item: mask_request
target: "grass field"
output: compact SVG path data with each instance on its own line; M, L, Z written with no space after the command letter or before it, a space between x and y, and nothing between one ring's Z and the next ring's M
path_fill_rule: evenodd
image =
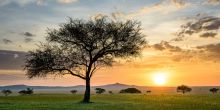
M7 96L9 97L0 96L0 110L220 110L220 94L198 95L186 95L188 94L183 95L179 94L180 95L170 95L172 94L160 95L152 94L148 95L138 94L140 95L134 94L135 95L129 94L125 94L103 95L92 95L92 101L95 103L85 104L80 103L78 102L82 99L82 95L54 94L34 94L36 95L26 96Z

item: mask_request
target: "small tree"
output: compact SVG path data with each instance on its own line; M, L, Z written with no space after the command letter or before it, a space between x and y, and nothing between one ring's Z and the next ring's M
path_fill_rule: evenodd
M5 89L0 92L2 93L6 96L10 95L12 92L13 91Z
M146 93L151 93L152 91L151 90L147 90Z
M33 94L34 93L32 88L27 88L26 90L26 94Z
M77 90L72 90L70 91L72 94L76 94L77 92Z
M122 59L126 58L130 58L139 56L142 50L146 43L144 36L141 32L141 26L139 22L129 20L127 21L112 21L109 19L104 18L86 21L82 20L74 20L70 18L68 22L61 25L60 24L60 28L48 30L47 36L46 38L47 42L38 49L34 51L29 52L26 59L25 70L27 70L27 74L28 78L39 77L45 77L50 74L55 75L64 75L68 74L85 80L86 85L83 103L90 103L90 81L96 70L101 67L108 66L112 66L112 65L116 58Z
M113 94L113 92L112 91L108 91L109 94Z
M19 94L24 95L30 95L34 93L33 90L34 89L28 88L26 90L22 90L18 92Z
M177 92L182 92L184 94L187 92L191 92L192 89L189 87L185 85L182 85L177 87Z
M20 95L26 95L26 90L22 90L18 92Z
M96 94L101 94L105 92L105 89L101 88L95 88L96 92Z
M128 89L123 89L119 92L122 93L141 93L141 91L135 88L126 88Z
M218 92L219 89L215 88L211 88L210 91L210 92L214 93L213 94Z

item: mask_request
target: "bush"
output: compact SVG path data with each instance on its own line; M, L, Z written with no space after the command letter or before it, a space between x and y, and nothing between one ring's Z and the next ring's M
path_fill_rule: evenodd
M25 89L27 90L22 90L18 92L19 94L24 95L29 95L33 94L33 89L29 88Z
M101 88L96 88L95 91L96 89L96 94L101 94L105 92L105 89Z
M151 93L152 91L151 90L147 90L146 93Z
M109 94L113 94L113 92L112 91L108 91Z
M2 93L6 96L10 95L12 92L13 91L5 89L0 92Z
M135 88L126 88L128 89L123 89L119 92L122 93L141 93L141 91Z
M76 94L77 92L77 90L72 90L70 91L72 94Z

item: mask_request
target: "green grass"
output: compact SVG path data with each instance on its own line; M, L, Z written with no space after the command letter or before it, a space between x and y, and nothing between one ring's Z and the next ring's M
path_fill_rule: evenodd
M7 96L9 97L0 96L0 110L220 110L220 94L192 95L173 95L169 94L163 95L158 95L154 94L148 95L138 94L140 95L134 94L135 95L130 94L126 94L102 95L92 95L91 99L95 103L85 104L79 103L83 96L82 95L54 94L35 94L37 95L25 96Z

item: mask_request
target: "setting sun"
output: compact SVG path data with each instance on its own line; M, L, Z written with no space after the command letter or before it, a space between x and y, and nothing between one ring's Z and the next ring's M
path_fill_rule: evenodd
M166 84L167 80L167 76L166 73L160 72L156 73L153 75L153 80L155 84L160 86Z

